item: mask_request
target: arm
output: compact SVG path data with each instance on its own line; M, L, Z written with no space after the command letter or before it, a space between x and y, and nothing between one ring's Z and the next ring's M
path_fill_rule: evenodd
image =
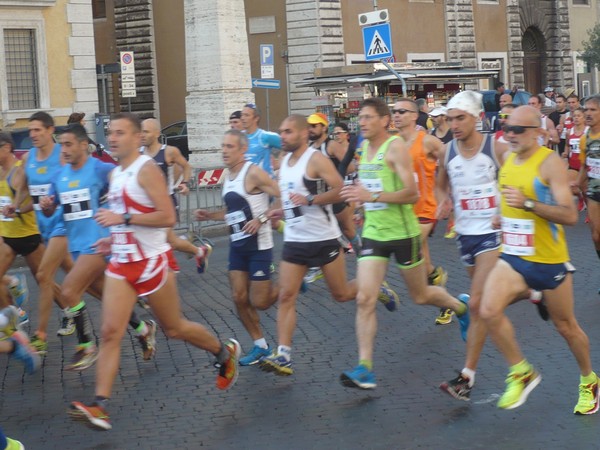
M166 151L167 164L174 164L182 168L183 174L183 181L179 184L178 188L181 194L186 195L189 193L189 189L188 184L191 178L192 174L192 168L188 161L185 159L178 148L171 146L167 146Z
M345 154L341 160L338 170L341 174L345 174L350 173L356 170L356 166L354 163L354 159L356 151L356 138L352 138L349 143L348 147Z
M340 192L343 185L343 179L337 171L331 160L319 152L315 152L310 158L307 168L307 175L314 179L321 179L331 188L326 192L315 195L313 201L313 205L323 205L335 203L341 201ZM308 201L305 196L295 193L291 193L290 200L297 205L307 205Z
M33 210L33 205L28 191L25 173L22 165L17 167L16 167L11 180L11 186L15 193L23 192L25 194L24 201L21 202L21 207L19 210L21 214L29 212ZM15 197L15 204L4 206L2 214L7 217L15 217L16 213L16 195Z
M446 167L445 166L445 155L447 150L447 146L444 146L439 158L439 165L436 180L435 195L438 206L437 215L438 218L445 218L449 216L452 206L449 193L450 185Z
M226 209L222 209L215 211L210 211L202 209L198 209L194 212L194 216L196 220L201 221L211 220L218 221L224 221L225 217Z
M9 205L9 210L13 212L18 209L20 210L21 206L29 195L29 192L27 184L27 178L24 170L22 170L23 175L21 183L17 183L13 186L16 192L13 205ZM23 156L22 160L23 162L21 166L22 168L26 166L28 160L29 152Z
M494 146L496 157L501 165L503 165L511 151L508 145L508 144L495 141Z
M555 126L553 121L547 117L546 118L547 130L549 138L549 140L551 144L557 144L559 141L559 137Z
M438 161L443 151L444 145L441 140L431 135L426 135L423 141L426 152L427 157L431 160Z
M247 191L253 193L266 192L269 196L279 198L281 194L279 188L277 181L271 178L268 173L255 165L253 165L249 168L247 181L250 183L247 186Z

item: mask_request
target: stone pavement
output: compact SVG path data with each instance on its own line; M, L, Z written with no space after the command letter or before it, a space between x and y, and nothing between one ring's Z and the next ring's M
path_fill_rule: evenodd
M403 303L400 310L391 314L380 306L375 366L379 387L372 392L342 388L338 381L340 372L355 365L357 356L354 328L354 303L336 304L328 295L323 280L314 283L298 303L298 325L294 342L295 375L285 378L262 372L256 367L242 368L237 385L226 393L214 389L215 370L207 353L159 334L159 351L154 362L142 361L136 339L129 333L123 343L122 364L109 407L114 427L111 432L97 432L70 421L64 413L70 400L91 400L94 387L94 369L77 374L62 370L74 350L75 338L50 336L50 351L40 372L28 377L18 363L0 355L0 414L2 426L8 435L21 439L28 450L219 449L522 449L599 448L599 416L574 416L571 411L577 399L578 369L565 343L551 325L540 320L534 306L525 301L509 308L526 355L542 373L544 379L525 405L511 412L496 409L495 401L503 390L506 367L498 352L488 343L484 350L470 404L451 399L437 389L439 382L453 377L463 364L464 350L457 324L434 326L435 309L412 305L398 273L390 269L389 282L400 293ZM178 277L184 316L207 325L224 339L234 335L247 350L252 344L234 313L226 273L227 239L218 237L208 273L198 275L192 262L179 257L183 270ZM568 231L572 260L578 269L575 276L576 312L592 343L592 355L598 371L600 367L600 327L599 264L586 226L582 222ZM434 263L443 265L450 273L448 287L454 295L467 290L468 280L452 241L442 239L440 231L431 240ZM261 314L268 341L274 345L276 308ZM90 300L96 331L99 327L99 303ZM354 256L347 257L349 272L354 273ZM28 277L34 303L36 296L34 282ZM52 324L57 329L58 317L56 311ZM28 307L30 313L36 322L36 310Z

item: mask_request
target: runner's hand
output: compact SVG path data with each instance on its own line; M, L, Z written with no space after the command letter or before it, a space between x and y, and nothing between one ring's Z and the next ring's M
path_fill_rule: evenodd
M194 216L197 221L201 221L210 220L209 213L209 211L202 209L198 209L194 211Z
M103 208L99 208L96 213L95 219L102 227L107 227L124 224L123 214L117 214L107 209Z
M502 194L504 197L506 204L511 207L520 209L524 209L524 203L526 199L525 195L518 189L508 186L502 190Z
M111 238L101 238L93 244L92 243L92 248L94 248L95 249L97 254L101 254L102 255L107 256L111 254Z
M253 220L248 221L244 227L242 228L242 232L246 233L247 234L253 235L257 233L261 226L260 220L256 219L251 219Z

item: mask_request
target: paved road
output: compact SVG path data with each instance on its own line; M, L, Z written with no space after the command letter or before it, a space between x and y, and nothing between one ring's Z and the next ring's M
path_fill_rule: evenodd
M298 326L294 343L295 375L284 379L251 367L242 369L238 384L228 393L213 388L215 373L208 353L160 335L158 356L154 362L143 362L134 338L129 334L124 341L122 363L110 408L114 429L110 432L96 432L69 421L64 412L70 400L92 398L95 372L71 373L62 369L74 349L75 337L50 338L50 351L40 372L27 377L19 364L0 355L1 411L2 425L10 436L19 437L31 450L188 449L463 449L538 449L599 448L598 434L600 415L582 417L571 414L577 398L578 370L568 348L550 324L540 321L532 304L521 302L510 309L526 354L545 378L524 406L514 411L499 411L494 403L503 389L506 368L499 354L489 344L485 347L471 403L458 402L442 394L436 386L462 368L464 349L457 325L434 326L435 309L412 305L398 274L390 271L389 280L404 300L401 310L392 314L380 307L375 369L380 387L370 392L345 389L337 381L340 372L356 364L353 303L338 304L330 299L322 281L317 281L298 303ZM246 349L252 344L232 310L226 274L227 242L220 237L208 273L198 276L191 261L179 258L184 270L179 277L183 312L187 318L203 322L222 337L236 336ZM572 258L579 271L575 274L578 316L591 341L594 362L600 368L600 328L599 265L586 225L580 224L568 231ZM450 271L449 288L455 294L466 290L469 282L458 260L454 243L437 235L432 240L434 259ZM261 315L269 343L275 342L275 308ZM97 331L99 307L91 300L93 317ZM349 271L354 272L354 257L348 257Z

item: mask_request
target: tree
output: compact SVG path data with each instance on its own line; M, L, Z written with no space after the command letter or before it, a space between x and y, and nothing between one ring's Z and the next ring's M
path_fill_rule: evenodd
M592 29L588 30L589 40L583 43L584 51L582 57L587 63L593 66L600 68L600 23L597 23Z

